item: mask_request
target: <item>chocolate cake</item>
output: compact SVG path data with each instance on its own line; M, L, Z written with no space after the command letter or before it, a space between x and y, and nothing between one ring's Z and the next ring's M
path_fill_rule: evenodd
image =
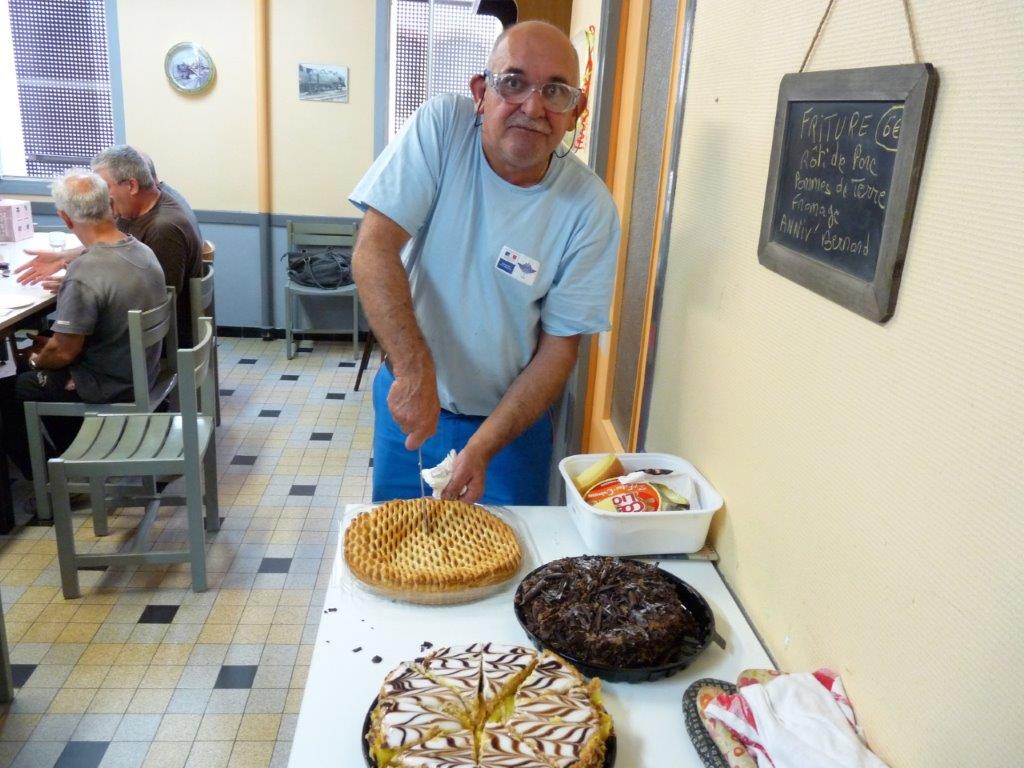
M534 571L520 585L515 600L529 630L552 649L586 663L619 668L652 667L674 662L684 642L697 636L700 626L680 600L676 587L653 565L610 557L586 556L556 560Z

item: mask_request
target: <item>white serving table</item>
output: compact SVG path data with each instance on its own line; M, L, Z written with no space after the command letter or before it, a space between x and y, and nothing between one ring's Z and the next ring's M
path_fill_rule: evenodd
M395 602L373 596L355 585L344 563L339 542L300 711L289 764L291 768L305 768L327 764L355 768L365 765L361 750L361 734L364 717L387 672L401 662L423 655L421 644L427 640L436 647L485 641L531 646L528 638L517 622L511 602L519 580L514 580L497 593L477 602L454 606L421 606ZM650 768L654 766L702 766L686 734L681 696L690 683L705 676L733 681L743 669L773 666L713 565L705 561L662 560L659 566L689 583L703 595L714 611L717 633L727 641L725 650L712 643L688 668L668 679L641 684L603 683L604 701L613 719L618 741L616 768ZM526 530L541 563L562 557L588 554L565 507L515 507L511 511ZM350 504L342 524L342 530L354 514L365 507Z

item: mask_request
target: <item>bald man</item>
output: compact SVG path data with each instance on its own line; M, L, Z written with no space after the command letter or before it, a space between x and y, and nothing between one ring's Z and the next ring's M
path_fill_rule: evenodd
M374 500L419 497L418 450L426 467L439 463L450 449L458 452L444 497L501 504L546 504L552 449L551 409L575 365L580 336L608 329L608 313L619 235L617 211L603 182L575 157L557 148L586 106L575 49L561 30L542 22L525 22L507 29L496 42L485 71L469 80L473 99L448 93L426 102L374 163L349 198L365 213L354 255L353 272L366 314L389 359L374 381Z

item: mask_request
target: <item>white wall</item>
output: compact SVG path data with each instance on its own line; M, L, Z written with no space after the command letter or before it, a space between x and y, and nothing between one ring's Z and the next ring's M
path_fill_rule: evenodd
M895 767L918 768L1021 765L1019 738L1024 735L1014 671L1024 665L1024 562L1018 553L1024 518L1024 154L1024 7L1016 0L988 0L967 5L947 0L912 3L921 51L940 73L938 98L896 314L885 326L872 323L758 265L757 249L779 80L798 67L826 3L701 1L697 12L648 448L682 454L703 470L728 501L714 528L722 569L783 669L807 669L829 664L843 674L873 747ZM890 0L837 3L808 68L814 70L906 63L912 59L901 3Z

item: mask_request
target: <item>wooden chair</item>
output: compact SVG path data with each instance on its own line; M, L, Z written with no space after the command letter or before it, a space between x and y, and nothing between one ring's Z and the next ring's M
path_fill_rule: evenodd
M149 311L128 311L129 346L131 355L134 399L129 402L102 404L75 402L67 403L25 402L25 413L27 432L38 518L46 521L52 518L48 483L42 417L47 416L83 416L87 413L146 413L154 411L172 392L177 382L176 357L170 352L161 363L161 369L155 381L149 384L146 356L146 350L162 342L168 351L177 350L177 336L174 289L168 286L165 301ZM98 505L102 504L102 495L92 486L94 512L98 512ZM106 529L101 527L96 534L103 535Z
M294 302L299 297L351 296L353 304L351 329L353 337L353 359L359 359L358 341L359 319L358 294L354 283L334 289L321 289L298 284L288 279L285 286L285 315L286 349L287 358L292 359L294 355L293 340L294 330ZM326 248L332 246L346 247L350 249L354 246L357 227L353 224L311 223L289 221L287 225L288 241L288 250L292 251L299 247ZM349 329L320 329L309 328L298 330L307 334L323 334L338 333Z
M205 530L219 531L214 413L214 380L209 374L214 337L212 319L203 317L196 329L201 338L195 348L177 351L181 413L88 414L74 442L61 456L49 461L54 500L54 522L63 595L67 600L80 596L78 569L101 565L141 564L190 562L193 591L200 592L206 590ZM67 481L81 478L101 485L107 477L142 475L153 477L184 476L186 489L185 499L143 496L146 510L129 552L80 555L76 553ZM185 550L145 551L146 539L162 502L187 506L189 547Z
M212 353L212 365L216 402L216 425L221 426L221 410L219 388L219 362L217 346L215 303L214 269L211 261L204 261L204 277L190 279L190 298L191 324L193 328L198 328L200 317L210 317L213 323L214 333L214 341Z

